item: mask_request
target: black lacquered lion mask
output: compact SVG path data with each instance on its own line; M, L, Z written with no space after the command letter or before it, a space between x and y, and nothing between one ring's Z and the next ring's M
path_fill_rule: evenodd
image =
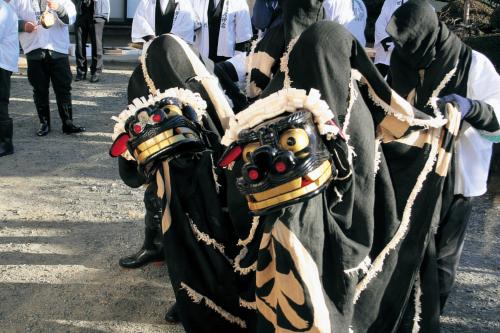
M333 114L325 103L319 99L319 94L314 91L307 95L304 90L286 89L257 102L248 109L238 114L223 140L232 141L219 163L221 167L241 166L241 170L236 170L239 175L236 186L240 192L246 197L249 208L254 214L260 215L307 199L323 191L333 179L346 176L350 170L345 149L339 149L342 145L346 148L345 141L339 128L333 121Z
M203 152L206 148L206 144L203 138L201 122L201 118L205 112L206 104L199 95L187 90L174 88L148 98L138 99L117 117L112 118L117 122L114 133L114 141L110 150L110 156L115 157L122 156L127 159L136 161L141 168L159 160L169 160L181 154Z

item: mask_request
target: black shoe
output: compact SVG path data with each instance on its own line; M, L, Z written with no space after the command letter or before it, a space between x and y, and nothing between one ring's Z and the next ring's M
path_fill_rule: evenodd
M155 249L148 249L142 248L135 254L130 256L124 257L119 260L119 266L126 268L138 268L143 266L152 262L163 261L164 259L162 251Z
M82 127L76 126L73 124L66 125L65 123L62 128L63 133L68 134L73 134L78 133L85 132L85 127Z
M168 323L173 324L177 324L180 322L180 318L178 312L177 305L175 302L167 311L167 312L165 315L165 321Z
M100 77L98 73L94 73L96 74L92 74L90 78L90 82L93 83L99 82L100 81Z
M75 79L75 81L81 81L86 79L86 73L83 73L77 72Z
M12 142L4 142L0 141L0 157L10 155L14 153L14 148Z
M41 137L42 136L46 136L50 131L50 126L48 122L42 122L39 129L36 133L36 135Z
M12 141L13 133L13 126L12 119L8 118L10 119L8 119L4 121L0 121L0 157L12 154L14 153L14 149Z

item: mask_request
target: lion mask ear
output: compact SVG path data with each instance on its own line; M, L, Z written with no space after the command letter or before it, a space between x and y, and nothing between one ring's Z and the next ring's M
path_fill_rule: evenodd
M109 151L110 156L113 157L117 157L121 155L128 149L127 144L131 136L127 133L121 133L116 139L113 143Z
M228 167L232 162L239 158L241 154L243 149L242 148L238 143L234 142L226 149L226 150L218 163L219 167L224 168Z

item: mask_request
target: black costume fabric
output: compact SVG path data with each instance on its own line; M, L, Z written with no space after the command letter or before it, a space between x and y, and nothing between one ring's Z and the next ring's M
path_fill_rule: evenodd
M391 85L396 92L405 98L415 89L414 105L418 109L433 115L432 109L428 103L431 97L440 97L453 93L466 97L467 91L467 80L470 67L472 50L447 28L444 23L439 21L433 8L427 1L417 0L411 0L406 3L396 10L389 22L386 30L395 43L395 48L392 54L390 67ZM456 67L456 72L438 96L433 96L433 94L443 81Z
M352 172L351 176L341 181L331 183L325 191L309 200L261 217L253 239L245 248L243 259L237 261L244 272L256 266L256 304L259 314L257 332L273 332L280 329L293 331L348 332L350 328L357 332L392 332L405 327L433 325L425 313L412 315L413 305L409 300L413 290L418 290L417 298L422 290L417 278L438 209L442 186L448 166L449 151L458 127L459 113L453 109L444 116L451 120L449 129L415 109L393 93L375 68L357 41L341 26L330 22L321 22L313 25L304 31L289 54L285 72L278 72L262 95L267 96L283 88L289 82L292 88L317 89L333 111L348 140ZM391 152L386 155L376 145L376 131L385 142L394 141ZM230 215L235 216L241 215L241 202L229 201ZM364 77L355 82L353 68ZM237 178L238 164L232 167L232 178ZM441 150L440 136L444 142Z
M225 205L224 177L214 167L213 162L218 159L221 149L219 143L224 121L217 110L221 103L213 98L217 95L199 80L199 76L206 78L208 72L200 72L200 65L206 70L199 58L182 40L171 35L163 35L156 38L148 48L145 62L147 73L157 89L163 90L175 87L189 89L200 94L208 104L207 113L203 120L210 150L204 153L176 158L170 161L158 161L158 171L156 175L157 195L162 201L163 214L162 221L165 255L181 321L187 332L242 332L253 331L255 312L244 306L238 295L250 284L233 271L232 262L236 254L235 244L237 240L227 214L223 209ZM130 80L128 90L129 96L146 96L151 92L142 69L139 65L134 72Z

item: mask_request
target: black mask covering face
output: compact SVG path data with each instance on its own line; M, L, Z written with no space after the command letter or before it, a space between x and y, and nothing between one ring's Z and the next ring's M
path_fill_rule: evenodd
M410 66L415 69L424 69L430 66L436 55L436 44L440 30L438 18L434 10L430 4L425 1L418 0L414 0L407 3L396 10L389 22L386 30L393 40L395 45L395 53L399 53L399 56Z

